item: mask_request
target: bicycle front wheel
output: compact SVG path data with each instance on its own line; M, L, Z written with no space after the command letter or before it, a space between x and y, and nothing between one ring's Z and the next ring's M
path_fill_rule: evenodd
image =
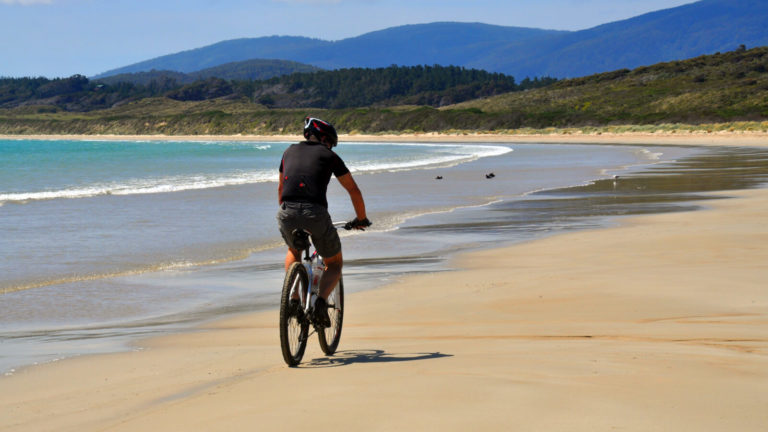
M301 263L297 262L291 265L286 274L282 290L279 319L281 348L284 360L290 366L295 366L300 363L305 351L308 337L309 321L305 315L303 306L300 302L291 304L292 291L296 294L306 292L308 283L307 271Z
M318 333L318 338L321 349L327 355L333 355L336 351L340 341L342 328L344 307L344 301L343 278L340 278L339 282L329 296L327 300L328 309L331 325Z

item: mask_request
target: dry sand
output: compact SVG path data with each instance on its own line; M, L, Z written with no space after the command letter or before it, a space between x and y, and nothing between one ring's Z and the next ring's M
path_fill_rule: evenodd
M585 144L627 144L686 145L709 146L754 146L761 147L768 146L768 132L715 132L711 133L699 132L657 133L636 132L618 133L568 134L492 134L482 133L460 134L424 133L412 134L391 134L369 135L360 134L340 135L340 141L371 142L483 142L514 143L562 143ZM117 140L167 140L190 141L282 141L295 142L304 139L299 135L126 135L0 135L0 139L50 139Z
M766 431L768 425L768 189L736 192L738 198L706 202L710 210L628 218L621 227L565 234L504 249L478 252L455 259L456 271L410 277L392 286L347 296L343 340L337 357L324 357L312 337L301 368L286 368L280 356L276 310L211 323L198 331L145 341L138 352L77 358L23 370L0 380L0 431L52 431L373 430L664 431Z

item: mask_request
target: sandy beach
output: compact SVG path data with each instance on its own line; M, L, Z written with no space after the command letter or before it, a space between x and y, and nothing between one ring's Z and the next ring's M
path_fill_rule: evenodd
M455 258L452 271L412 276L388 286L347 296L343 337L336 357L325 357L312 337L300 368L286 368L280 355L276 310L209 323L196 331L143 341L136 352L82 357L25 369L0 379L0 431L275 430L459 430L487 428L530 431L764 431L768 422L768 253L768 189L728 192L730 199L706 201L706 210L625 218L620 227L563 234L502 249L480 251ZM500 137L508 142L632 142L712 145L765 146L768 140L759 134L722 137L657 137L638 135L634 137ZM447 136L438 139L470 141L476 138Z
M520 143L561 143L584 144L626 144L630 145L643 144L669 145L722 146L748 146L761 147L768 146L768 132L681 132L677 133L661 132L656 133L638 132L613 133L569 134L556 133L550 134L495 134L481 133L459 134L424 133L365 135L367 134L342 134L338 137L340 141L373 142L469 142ZM0 135L0 139L49 139L58 140L63 139L86 140L164 140L187 141L280 141L295 142L304 139L298 135L121 135Z

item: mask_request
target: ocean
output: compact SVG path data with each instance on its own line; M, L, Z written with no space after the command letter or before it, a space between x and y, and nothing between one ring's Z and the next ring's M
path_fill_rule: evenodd
M284 249L275 222L277 169L287 142L170 141L0 140L0 373L12 373L16 368L83 354L135 349L136 339L177 330L230 314L274 308L279 297ZM463 250L525 241L568 230L601 226L603 217L563 218L554 209L532 209L530 198L540 193L612 179L694 155L701 150L679 147L588 145L467 143L367 143L343 142L336 148L362 189L373 226L366 232L342 233L345 261L345 286L348 291L369 289L414 272L447 270L446 259ZM329 188L329 207L334 220L348 220L355 216L347 195L334 180Z

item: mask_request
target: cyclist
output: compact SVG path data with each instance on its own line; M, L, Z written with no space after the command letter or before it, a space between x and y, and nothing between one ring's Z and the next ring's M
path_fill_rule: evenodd
M338 137L336 130L330 123L316 118L306 117L304 123L304 133L305 141L289 146L284 153L281 161L278 194L280 208L277 215L280 232L288 247L284 268L288 270L291 264L301 260L300 251L293 244L293 230L304 229L311 234L312 241L319 254L323 257L326 267L319 283L319 295L312 306L312 312L315 322L326 327L330 325L326 300L340 279L343 262L340 239L328 213L326 193L331 176L333 174L348 193L357 217L348 224L351 228L363 229L372 223L367 219L363 195L342 159L331 149L337 145Z

